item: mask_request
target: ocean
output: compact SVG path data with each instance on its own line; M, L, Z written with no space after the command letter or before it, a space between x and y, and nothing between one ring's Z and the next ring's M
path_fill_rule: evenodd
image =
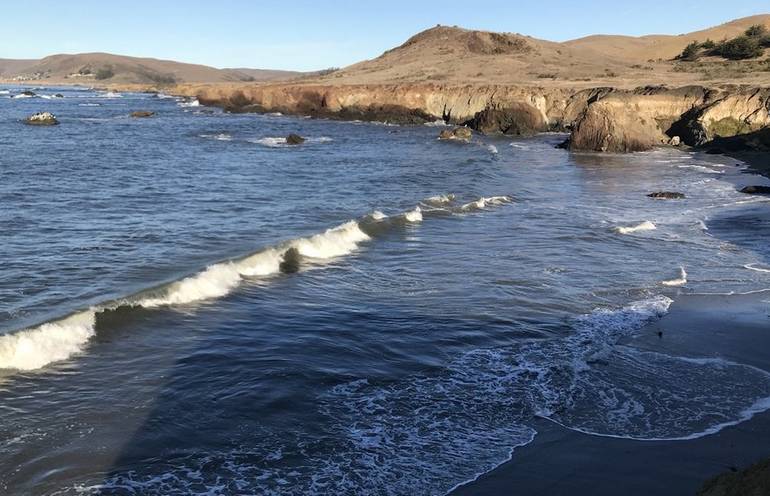
M757 209L767 209L768 198L737 193L736 185L748 177L734 159L669 148L630 155L575 154L556 148L566 135L546 134L531 138L476 137L470 144L437 141L439 127L317 120L299 116L230 114L166 95L111 93L83 88L36 88L37 97L15 98L25 88L4 86L0 104L0 493L62 495L178 495L281 494L442 495L517 456L515 451L537 437L535 418L591 435L640 440L685 440L712 434L770 408L770 371L715 356L678 356L637 348L633 342L683 294L746 293L770 288L766 231L741 228ZM58 115L59 127L25 126L21 119L44 109ZM682 201L648 198L653 191L682 191ZM308 138L301 146L286 145L289 132ZM129 118L136 109L156 112L150 119Z

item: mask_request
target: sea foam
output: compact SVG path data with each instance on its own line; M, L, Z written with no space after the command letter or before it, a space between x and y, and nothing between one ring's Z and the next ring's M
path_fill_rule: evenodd
M649 221L645 221L633 226L618 227L614 230L620 234L632 234L632 233L656 230L657 226L653 222Z

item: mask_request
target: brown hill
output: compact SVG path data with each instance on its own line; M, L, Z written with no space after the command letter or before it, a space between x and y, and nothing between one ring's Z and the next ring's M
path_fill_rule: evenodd
M24 72L29 67L34 65L39 61L35 60L13 59L0 59L0 78L10 78Z
M735 20L718 26L703 30L675 36L669 35L651 35L639 37L604 35L595 35L565 42L564 45L578 49L590 49L608 56L621 58L628 61L640 62L661 59L669 60L681 53L685 46L694 41L702 42L708 39L715 41L733 38L745 32L748 27L758 24L762 24L770 28L770 15L758 15Z
M123 84L165 84L195 82L215 83L222 82L274 81L294 78L302 74L297 72L248 69L219 69L208 66L148 58L141 58L102 53L87 53L85 54L62 54L49 56L37 61L26 61L8 60L0 61L0 75L8 80L13 78L54 82L93 82Z
M717 27L679 36L655 35L640 37L599 35L561 43L542 40L518 34L468 30L456 27L438 26L419 33L400 46L386 52L374 59L361 62L322 77L312 78L313 82L328 84L444 83L449 84L536 84L540 86L577 86L584 85L629 86L660 84L691 84L701 82L729 82L738 79L746 83L767 82L767 71L745 62L734 63L716 60L700 65L682 65L672 59L691 41L711 39L717 41L739 35L753 24L764 24L770 27L770 15L760 15L737 20Z

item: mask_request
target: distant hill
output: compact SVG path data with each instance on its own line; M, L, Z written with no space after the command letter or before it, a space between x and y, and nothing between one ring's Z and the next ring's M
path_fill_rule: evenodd
M543 40L519 34L469 30L457 27L437 26L417 34L401 45L384 53L377 58L357 63L328 75L313 78L319 82L333 84L365 84L398 83L505 84L572 85L576 84L607 85L688 84L707 79L713 81L741 77L746 83L751 77L759 83L763 77L767 80L767 72L723 66L704 67L677 67L674 59L691 41L720 40L742 34L750 25L763 24L770 27L770 15L761 15L736 20L713 28L682 35L653 35L641 37L598 35L560 43Z
M201 65L149 58L141 58L102 53L87 53L85 54L64 54L54 55L38 60L18 60L0 59L0 77L7 79L28 80L40 80L54 82L94 82L128 84L159 84L270 81L289 79L301 76L299 72L265 70L257 69L222 69Z
M702 42L708 39L716 42L726 39L730 39L742 34L752 25L761 24L770 28L770 15L759 15L739 19L711 28L681 35L651 35L638 37L607 35L595 35L565 42L564 45L578 49L590 49L608 56L616 57L638 62L650 60L665 59L671 59L682 52L687 45L694 41Z

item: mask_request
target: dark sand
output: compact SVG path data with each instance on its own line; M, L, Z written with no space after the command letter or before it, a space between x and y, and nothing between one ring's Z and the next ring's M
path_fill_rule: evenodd
M770 412L764 412L743 423L725 429L715 434L688 441L637 441L593 436L572 431L542 419L535 427L539 433L531 444L515 450L512 460L475 481L457 489L452 495L547 495L636 496L694 495L708 479L735 468L744 468L770 455ZM670 354L698 357L720 357L770 370L770 291L752 294L728 296L682 295L676 298L669 314L659 321L646 327L631 343L638 347Z

